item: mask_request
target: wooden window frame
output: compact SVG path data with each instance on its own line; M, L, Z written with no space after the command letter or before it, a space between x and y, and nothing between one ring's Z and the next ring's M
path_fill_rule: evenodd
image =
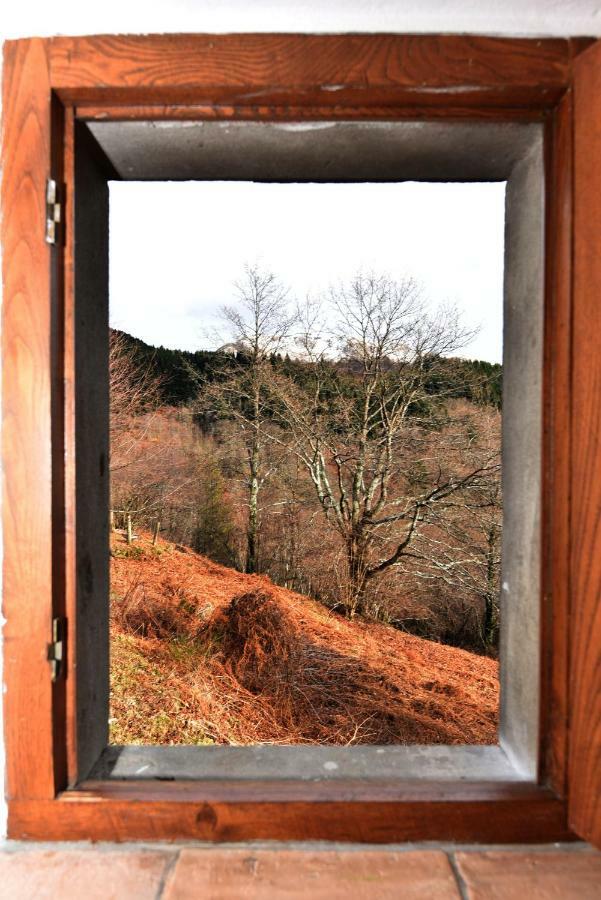
M10 837L49 840L290 840L309 839L381 842L432 840L522 842L570 840L576 836L601 841L601 624L597 607L601 586L601 534L597 520L601 496L601 422L598 389L601 378L601 314L594 302L601 289L601 264L589 249L601 236L601 177L593 161L600 148L601 49L586 39L536 40L454 36L368 35L177 35L137 37L116 36L19 40L5 44L3 87L3 349L4 711ZM541 709L539 771L536 781L474 782L419 780L258 781L240 779L160 782L110 781L71 785L77 768L77 703L74 673L77 569L75 563L75 301L73 248L74 131L79 120L108 118L289 121L425 119L544 122L546 155L546 257L544 342ZM66 187L62 201L67 240L52 248L45 240L47 177ZM63 615L69 624L65 678L51 683L48 656L52 618Z

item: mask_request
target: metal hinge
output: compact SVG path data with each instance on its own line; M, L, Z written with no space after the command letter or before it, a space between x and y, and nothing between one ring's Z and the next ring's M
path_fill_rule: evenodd
M47 180L46 193L46 242L55 246L58 242L59 226L62 216L62 209L58 197L58 189L57 182L50 178Z
M65 619L57 617L52 619L52 640L48 647L48 659L51 664L51 673L52 681L55 682L62 676L65 656L65 646L66 624Z

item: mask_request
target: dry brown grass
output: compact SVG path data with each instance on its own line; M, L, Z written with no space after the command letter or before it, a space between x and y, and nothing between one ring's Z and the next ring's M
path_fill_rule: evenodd
M498 702L498 669L496 661L401 633L393 628L340 618L312 600L275 586L262 576L245 576L161 541L158 553L144 537L133 552L112 559L112 740L116 743L384 743L495 743Z

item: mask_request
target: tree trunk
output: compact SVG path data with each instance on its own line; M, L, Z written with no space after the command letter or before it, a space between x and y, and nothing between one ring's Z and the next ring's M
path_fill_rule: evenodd
M351 537L347 544L347 560L349 576L349 585L347 611L350 620L357 614L365 614L365 609L367 578L366 547L361 537L355 535Z
M254 428L252 444L249 457L249 510L247 534L247 557L245 571L249 574L255 574L259 571L258 546L259 512L258 507L260 460L259 424L260 416L260 392L259 387L255 385L253 401L253 424Z
M487 649L493 649L497 645L498 619L494 595L485 594L485 610L484 633L485 644Z
M487 544L487 590L484 597L485 601L484 638L486 648L491 649L497 646L499 621L498 620L498 610L496 594L496 577L495 554L497 539L498 539L496 530L493 525L488 533Z
M249 574L254 574L258 572L258 530L259 524L258 505L259 483L258 470L259 472L259 451L256 443L252 446L250 462L249 497L249 510L247 532L247 555L245 571Z

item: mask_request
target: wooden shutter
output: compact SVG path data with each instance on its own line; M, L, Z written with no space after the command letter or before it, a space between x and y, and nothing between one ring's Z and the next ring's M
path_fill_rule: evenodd
M571 642L569 804L568 814L571 827L586 840L601 846L601 42L597 42L576 59L574 74L574 211L573 290L572 447L572 533L570 574L571 582Z

